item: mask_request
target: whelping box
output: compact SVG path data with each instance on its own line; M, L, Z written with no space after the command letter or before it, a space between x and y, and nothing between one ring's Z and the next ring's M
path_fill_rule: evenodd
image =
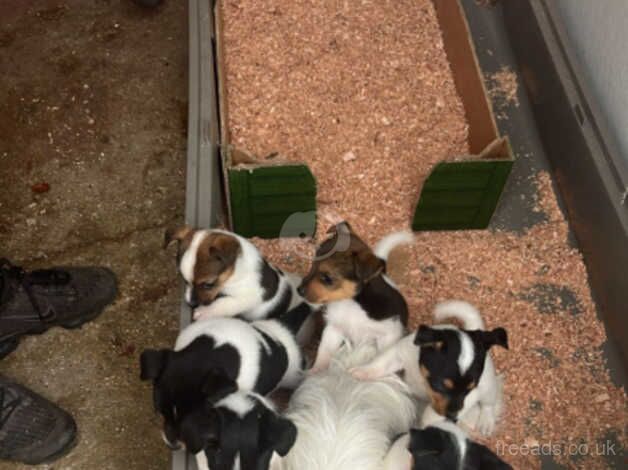
M483 229L488 227L514 162L514 157L507 137L500 137L470 34L466 18L459 0L432 0L436 10L443 37L444 47L450 63L456 88L461 98L469 128L469 141L470 155L454 156L437 164L424 182L412 222L412 227L414 231L429 230Z

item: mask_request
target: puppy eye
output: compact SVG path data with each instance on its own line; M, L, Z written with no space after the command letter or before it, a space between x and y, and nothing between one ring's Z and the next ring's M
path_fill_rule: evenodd
M326 273L321 273L319 276L321 283L323 283L325 285L329 286L333 284L333 279Z
M211 282L204 282L199 285L200 288L204 290L210 290L214 288L215 287L215 283Z

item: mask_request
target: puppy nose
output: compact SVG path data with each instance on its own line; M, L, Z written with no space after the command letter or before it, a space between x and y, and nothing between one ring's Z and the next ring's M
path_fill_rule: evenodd
M194 309L199 306L199 300L195 290L193 288L190 293L189 297L187 300L188 305L193 309Z
M305 290L303 286L301 284L297 289L298 294L303 297L305 296Z

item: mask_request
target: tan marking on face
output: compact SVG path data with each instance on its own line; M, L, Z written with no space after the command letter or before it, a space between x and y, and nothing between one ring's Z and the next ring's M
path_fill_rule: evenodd
M330 286L323 284L319 279L313 279L305 286L305 297L309 302L316 303L327 303L335 301L353 298L357 293L357 284L354 282L346 279L342 279Z
M453 390L454 386L454 381L448 378L447 378L445 379L444 379L443 383L446 388L450 390Z
M200 304L210 304L222 290L224 285L233 274L237 258L241 251L240 243L235 237L225 234L216 234L212 233L203 240L200 244L197 253L196 263L194 269L194 277L193 282L198 300ZM214 284L210 289L202 288L205 283Z
M429 383L430 371L423 365L419 365L420 372L425 379L432 406L436 412L443 416L446 416L446 413L449 402L449 399L445 396L443 394L439 393L432 389ZM444 380L450 380L449 378Z
M428 385L428 389L431 401L432 406L437 413L443 416L446 416L449 400L447 397L435 391L430 387Z
M360 284L368 281L382 272L385 266L383 261L377 258L372 251L349 227L350 240L348 248L342 251L335 251L335 235L324 242L317 250L317 258L313 263L310 271L302 284L307 300L316 303L327 303L333 301L354 298L359 290ZM321 279L322 275L328 275L334 281L330 284L324 283ZM329 231L335 233L335 227Z
M467 389L467 390L471 390L475 388L477 384L475 383L477 382L472 382L468 384Z

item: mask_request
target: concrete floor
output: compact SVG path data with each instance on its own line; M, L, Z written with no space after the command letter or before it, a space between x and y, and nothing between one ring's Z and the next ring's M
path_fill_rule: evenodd
M178 327L179 293L173 253L161 249L164 229L183 220L187 100L187 1L167 1L158 10L144 10L128 0L3 0L0 5L0 255L29 268L60 264L108 266L119 276L119 298L96 320L75 331L52 330L41 336L24 339L17 350L0 363L0 371L58 403L76 418L80 434L77 448L57 463L39 468L72 469L164 469L169 467L169 454L159 439L159 418L153 413L150 386L139 381L138 356L143 348L171 345ZM50 191L36 194L31 188L38 183L47 183ZM16 464L0 463L0 470L28 468Z

